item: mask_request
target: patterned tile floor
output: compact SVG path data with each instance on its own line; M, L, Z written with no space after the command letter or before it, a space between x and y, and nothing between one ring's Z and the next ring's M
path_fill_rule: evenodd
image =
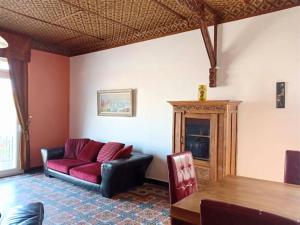
M35 174L29 174L0 179L0 211L5 213L5 209L9 208L16 205L39 201L44 203L45 211L45 219L43 224L48 225L61 224L65 225L102 224L111 225L115 224L122 225L132 225L143 224L147 225L162 224L170 224L169 213L168 190L165 188L149 184L133 189L128 192L119 194L110 199L104 198L100 194L55 178L48 178L39 172Z

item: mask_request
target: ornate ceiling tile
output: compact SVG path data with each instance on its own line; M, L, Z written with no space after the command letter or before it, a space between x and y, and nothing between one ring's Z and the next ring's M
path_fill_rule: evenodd
M20 15L11 17L11 11L4 9L0 9L0 27L7 30L14 31L33 37L37 40L47 43L55 43L72 38L78 36L77 32L72 31L59 27L36 20Z
M44 21L51 22L55 22L55 21L73 14L73 13L77 13L78 9L58 0L11 0L7 1L5 0L1 0L0 3L0 7L1 7L12 10L13 11L17 14L18 13L27 15Z
M300 0L188 0L191 1L197 1L197 4L204 5L204 11L199 12L191 9L182 3L187 0L0 0L0 28L28 35L32 37L34 41L33 46L36 48L67 55L76 55L119 46L169 35L199 28L199 17L203 16L209 25L213 25L217 17L218 23L222 23L271 12L300 5Z

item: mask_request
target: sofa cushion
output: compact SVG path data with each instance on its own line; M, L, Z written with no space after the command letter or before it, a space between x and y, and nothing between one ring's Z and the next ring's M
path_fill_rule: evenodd
M128 158L132 152L133 147L134 146L130 145L126 147L121 149L122 150L117 151L115 155L112 158L112 160L124 158Z
M82 148L82 149L79 153L77 158L80 160L90 162L95 162L98 154L100 150L104 144L104 143L91 140Z
M70 175L77 178L94 183L98 183L98 185L101 181L101 163L95 162L97 163L91 163L81 166L75 167L70 170Z
M84 146L88 143L90 139L68 139L65 144L65 149L64 158L67 159L73 159L77 158L78 155Z
M124 144L116 142L108 142L102 147L97 157L97 161L101 163L103 163L112 160L113 156L121 149L124 147Z
M47 163L47 167L54 170L67 174L68 174L70 169L73 167L83 165L89 163L87 162L76 159L57 159L55 160L49 160Z

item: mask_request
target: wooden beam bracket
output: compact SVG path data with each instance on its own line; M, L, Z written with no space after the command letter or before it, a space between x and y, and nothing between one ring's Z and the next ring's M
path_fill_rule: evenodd
M217 87L217 54L218 26L218 19L217 21L218 16L216 14L215 16L214 35L214 41L212 42L208 29L207 22L205 21L204 14L204 10L200 10L202 11L197 11L198 14L200 19L200 28L202 35L203 39L207 52L210 62L211 67L209 70L209 87L214 88L212 87Z
M219 15L210 7L208 7L207 3L203 0L179 0L179 2L198 14L200 22L200 28L203 39L206 49L210 63L211 67L209 70L209 86L212 87L216 87L217 85L217 40ZM212 42L208 29L207 21L206 20L204 16L204 13L206 7L210 12L214 14L215 19L214 32L214 42Z
M214 27L214 43L213 45L208 31L208 30L207 26L205 26L200 28L201 30L202 35L206 48L209 58L211 67L209 70L209 87L217 87L217 40L218 26L217 23Z

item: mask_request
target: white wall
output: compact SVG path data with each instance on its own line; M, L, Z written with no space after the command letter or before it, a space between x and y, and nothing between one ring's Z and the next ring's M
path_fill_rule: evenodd
M167 100L192 100L197 98L197 85L201 83L208 83L208 74L209 62L199 30L188 32L153 40L71 58L71 76L70 133L71 137L88 137L104 141L118 141L133 145L137 149L154 155L155 159L148 172L147 176L153 178L167 180L166 155L171 153L172 131L172 109ZM284 159L284 153L286 149L300 149L300 87L300 29L298 23L300 19L300 7L226 24L220 26L219 59L220 72L219 79L219 88L209 89L209 99L224 99L243 100L239 110L238 137L238 175L281 181L283 177ZM132 118L116 117L98 117L96 105L96 91L103 89L122 89L125 88L137 88L137 116ZM286 109L275 109L275 81L287 81Z

